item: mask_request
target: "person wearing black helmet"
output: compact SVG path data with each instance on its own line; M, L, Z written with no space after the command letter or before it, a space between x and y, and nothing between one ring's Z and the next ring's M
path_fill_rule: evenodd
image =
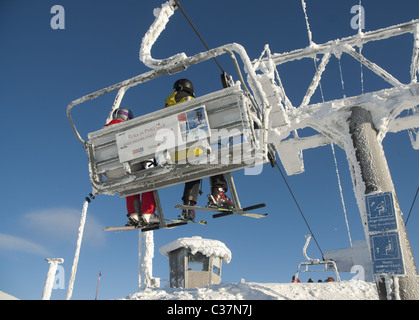
M155 216L155 211L156 207L153 192L151 191L141 194L133 195L126 197L126 204L128 221L126 225L127 226L145 225L158 220ZM112 113L112 120L104 126L108 126L130 120L134 118L133 114L131 110L126 108L116 108ZM143 169L149 166L146 162L141 164Z
M194 99L195 95L194 94L194 89L193 85L191 81L187 79L180 79L175 82L173 86L173 90L172 94L167 97L165 101L165 108L168 107L172 106L179 103Z
M227 183L223 174L210 177L211 189L211 194L207 196L210 200L208 204L217 207L232 207L232 202L226 195L228 188ZM165 101L165 108L190 100L195 98L193 83L187 79L179 79L174 83L172 94L167 97ZM182 200L184 205L196 205L199 193L199 189L201 180L196 180L185 183L184 194L183 192ZM183 210L180 219L185 220L195 220L195 210Z

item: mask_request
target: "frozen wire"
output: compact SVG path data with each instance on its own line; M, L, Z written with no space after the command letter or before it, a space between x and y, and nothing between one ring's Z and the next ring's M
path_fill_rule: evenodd
M360 38L362 35L362 22L363 24L362 17L362 0L359 0L359 17L358 34ZM361 61L360 63L360 67L361 85L361 91L363 95L364 93L364 80L363 65ZM362 43L359 47L359 54L362 55Z
M312 34L309 23L308 18L307 12L306 9L306 4L304 0L301 0L302 6L304 12L306 23L307 30L309 41L309 43L310 47L313 43L312 38Z
M194 25L179 2L178 0L174 0L176 5L181 11L185 18L191 26L205 47L208 51L210 50L209 46L207 44ZM213 59L216 63L217 65L220 69L222 73L226 73L225 72L220 64L216 58L214 57Z
M332 142L331 146L333 154L335 165L338 182L340 193L341 200L343 208L345 219L346 227L347 227L349 242L352 247L352 243L350 231L347 215L346 207L343 194L338 166L333 143ZM306 22L307 29L310 45L314 44L313 43L312 38L312 34L309 23L308 18L305 1L301 0ZM341 83L343 91L344 97L346 97L345 93L343 76L340 59L339 60L339 66ZM320 81L319 86L322 99L323 102L325 102L323 89ZM316 71L318 73L318 68L316 60L318 58L314 57L313 60ZM362 62L361 64L361 73L362 71ZM363 75L361 75L361 79L363 79ZM358 22L361 24L361 20ZM361 0L360 1L360 7L361 5Z
M331 143L331 146L334 159L335 166L340 194L342 204L345 220L346 225L347 229L350 245L352 248L352 243L351 236L348 219L347 214L346 207L344 199L343 193L338 166L335 152L334 145L335 144Z
M341 63L341 59L339 57L338 59L339 67L340 75L342 90L344 99L345 98L346 98L345 88L343 75Z
M309 22L308 17L305 0L301 0L302 6L304 12L307 30L309 42L309 44L311 47L314 43L312 39L312 34ZM322 99L323 103L324 101L324 96L321 82L319 82L319 87ZM316 71L318 71L317 61L317 57L314 57L313 60Z
M406 220L405 225L407 225L409 219L414 205L419 192L419 186L418 186L415 196L410 209L408 216Z

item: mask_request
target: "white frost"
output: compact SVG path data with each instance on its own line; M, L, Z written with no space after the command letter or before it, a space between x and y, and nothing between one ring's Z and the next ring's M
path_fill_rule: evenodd
M139 289L151 287L153 282L152 272L153 268L154 248L154 234L152 230L147 232L140 232L139 235Z
M180 53L173 56L164 60L153 59L151 55L151 49L157 39L165 28L168 22L170 17L174 14L175 8L173 0L171 0L162 4L161 8L154 9L153 13L156 18L143 38L142 41L139 53L139 59L147 66L153 69L155 69L167 64L168 63L173 63L176 61L180 61L186 58L186 56L184 53Z

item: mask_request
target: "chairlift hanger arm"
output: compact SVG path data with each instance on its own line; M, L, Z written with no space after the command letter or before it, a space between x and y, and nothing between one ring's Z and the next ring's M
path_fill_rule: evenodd
M159 68L169 63L177 63L181 60L186 58L185 53L179 53L162 60L154 59L151 55L151 48L165 28L170 18L174 13L177 8L179 8L202 42L208 51L211 51L208 46L191 21L182 7L178 0L171 0L162 4L161 9L149 29L143 37L139 54L141 61L150 68ZM266 108L267 113L264 117L269 114L270 105L264 93L261 85L257 79L255 71L249 58L244 48L240 44L233 43L230 51L234 51L239 54L244 64L244 69L249 77L249 84L254 94L258 95L263 104ZM241 83L245 90L251 98L253 104L256 108L256 103L250 93L246 86L234 55L230 53L230 54L235 62L236 69L240 78ZM223 73L225 72L214 56L212 58L213 58ZM264 118L264 120L266 127L268 122Z
M129 79L115 84L84 96L70 103L67 108L67 115L78 140L82 142L86 149L86 141L82 138L77 129L72 118L71 113L72 108L82 103L96 98L102 95L121 88L125 87L129 88L154 79L167 74L173 74L186 69L190 66L213 58L220 55L227 53L232 57L233 61L235 61L235 57L231 52L237 52L242 59L245 66L249 70L251 63L243 47L236 43L232 43L204 52L199 53L193 56L186 58L180 62L175 62L158 69L152 70ZM244 80L241 74L239 73L239 77L245 89ZM237 72L240 72L240 68L237 68ZM262 88L257 88L258 90L262 90Z

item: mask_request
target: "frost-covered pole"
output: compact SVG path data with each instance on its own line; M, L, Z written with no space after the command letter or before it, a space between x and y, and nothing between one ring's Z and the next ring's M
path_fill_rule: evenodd
M367 226L367 211L365 201L365 196L376 193L392 192L394 200L394 208L397 224L397 231L399 239L401 256L404 268L404 275L375 275L377 287L380 299L390 299L415 300L419 300L419 280L417 276L418 273L403 219L386 159L382 145L377 136L377 132L374 126L370 112L360 107L353 107L349 119L349 128L353 146L348 146L347 151L349 153L353 152L355 156L348 154L348 159L356 159L355 163L351 163L356 196L360 210L367 241L370 245L370 233ZM391 250L393 244L387 243L382 251Z
M48 259L44 259L49 263L49 269L47 274L47 278L45 284L42 297L42 300L49 300L51 296L51 294L53 287L58 264L62 264L65 260L61 258L46 258Z
M86 199L85 203L84 201L82 212L81 215L81 219L79 229L78 237L75 254L73 262L69 284L69 286L66 298L68 300L70 300L72 295L75 278L79 257L82 239L83 237L85 223L86 219L88 204L90 200Z
M153 286L152 285L152 261L154 257L154 235L153 231L141 232L140 230L139 235L139 267L138 288L139 290Z

